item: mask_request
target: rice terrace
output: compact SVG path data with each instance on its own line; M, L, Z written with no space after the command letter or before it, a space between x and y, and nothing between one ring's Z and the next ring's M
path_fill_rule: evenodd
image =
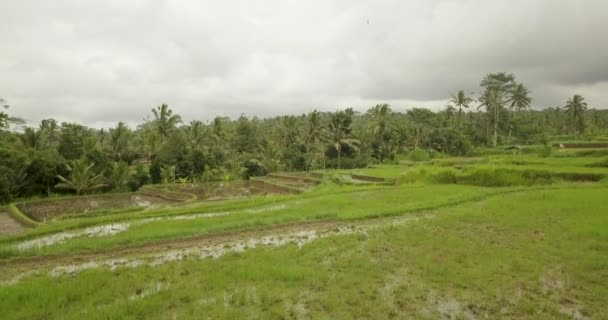
M605 66L608 6L601 3L536 0L519 4L512 1L456 1L302 2L280 1L257 2L159 1L78 2L60 0L50 5L26 1L0 4L4 25L0 84L0 319L608 319L608 75Z

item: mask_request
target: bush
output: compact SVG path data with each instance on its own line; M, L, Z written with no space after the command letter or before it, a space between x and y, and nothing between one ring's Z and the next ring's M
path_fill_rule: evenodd
M550 157L552 153L552 149L551 145L547 144L546 144L538 150L538 155L541 157L545 158Z
M408 155L408 159L412 161L420 162L421 161L429 161L430 159L430 155L428 151L420 148L418 149L412 150Z
M401 174L396 180L396 184L407 184L419 182L423 182L427 180L429 173L425 168L414 168L416 169L409 170Z

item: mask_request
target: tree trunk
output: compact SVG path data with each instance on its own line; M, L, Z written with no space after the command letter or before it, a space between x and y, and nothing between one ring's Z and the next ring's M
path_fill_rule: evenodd
M337 149L338 154L338 158L336 159L338 159L337 163L338 169L341 169L341 147Z
M498 115L498 107L496 106L493 108L495 109L494 111L495 115L494 120L494 129L493 146L496 147L497 145L497 133Z
M459 110L458 123L458 129L461 129L462 117L462 108L463 107L459 106Z

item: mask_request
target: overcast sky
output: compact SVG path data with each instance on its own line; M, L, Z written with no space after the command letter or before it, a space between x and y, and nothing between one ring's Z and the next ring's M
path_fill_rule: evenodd
M50 1L0 0L0 95L10 103L10 114L23 117L32 125L49 116L62 121L77 121L96 127L109 127L121 120L134 125L150 114L150 109L166 102L186 120L209 120L218 115L235 117L241 114L266 116L352 107L362 111L377 103L390 103L396 111L414 107L443 108L450 93L462 89L477 93L479 81L487 73L501 71L511 72L532 91L533 107L562 106L567 98L575 93L582 94L592 107L608 108L608 0L489 0L301 1L277 0L251 1L164 1L114 0Z

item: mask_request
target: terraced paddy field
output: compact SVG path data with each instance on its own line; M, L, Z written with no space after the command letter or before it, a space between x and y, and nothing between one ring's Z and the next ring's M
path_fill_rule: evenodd
M200 318L259 319L408 319L607 319L608 315L604 297L608 296L608 197L607 168L592 165L606 160L602 154L567 156L557 153L547 159L528 154L467 158L450 158L403 165L379 165L373 168L324 172L326 177L296 194L263 193L214 201L188 200L176 205L106 211L82 212L51 220L17 234L3 236L0 240L0 314L7 319L144 319ZM340 175L384 177L385 181L371 184L349 183L348 179L332 179Z
M9 214L8 210L0 208L0 235L5 235L18 234L24 229L22 225Z

